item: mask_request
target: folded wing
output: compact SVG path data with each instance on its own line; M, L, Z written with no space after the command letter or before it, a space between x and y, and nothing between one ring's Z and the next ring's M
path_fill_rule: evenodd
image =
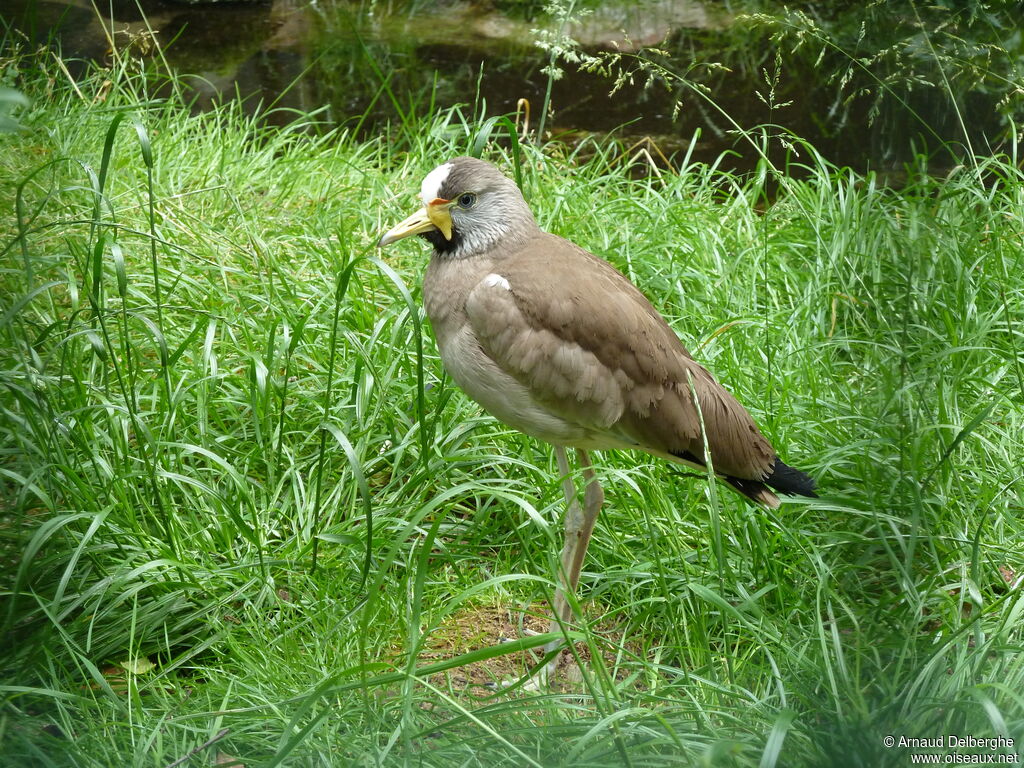
M465 308L474 334L485 354L507 373L522 383L547 408L589 430L655 453L703 463L704 450L700 427L703 418L715 471L743 479L762 481L772 472L776 461L775 451L739 402L693 359L665 321L638 289L606 262L563 239L542 233L516 253L496 261L493 274L486 276L470 293Z

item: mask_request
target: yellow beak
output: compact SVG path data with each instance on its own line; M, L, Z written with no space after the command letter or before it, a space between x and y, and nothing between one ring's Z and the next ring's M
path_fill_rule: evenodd
M378 241L377 247L383 247L406 237L427 232L433 229L439 230L448 241L452 239L452 222L450 212L452 201L439 198L438 197L385 233Z

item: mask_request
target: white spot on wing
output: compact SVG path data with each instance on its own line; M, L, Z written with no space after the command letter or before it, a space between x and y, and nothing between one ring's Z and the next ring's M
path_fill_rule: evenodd
M490 273L482 280L482 284L487 287L500 287L510 291L511 289L510 283L502 276L496 273Z
M446 163L437 167L428 174L424 179L421 186L421 199L424 203L428 203L439 197L439 190L447 178L453 166L451 163Z

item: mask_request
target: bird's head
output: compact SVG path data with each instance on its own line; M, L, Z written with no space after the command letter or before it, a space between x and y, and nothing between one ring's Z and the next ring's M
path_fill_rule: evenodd
M424 206L384 234L377 243L380 248L410 235L420 235L430 241L438 255L447 258L463 258L487 252L499 244L511 246L537 229L534 219L517 185L489 162L465 156L453 158L433 169L422 181L420 197Z

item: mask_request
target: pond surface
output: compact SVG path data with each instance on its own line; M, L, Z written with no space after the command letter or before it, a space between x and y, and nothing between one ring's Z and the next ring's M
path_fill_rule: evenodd
M99 17L88 0L5 0L7 18L37 41L56 33L66 59L110 61L112 45L125 55L156 57L155 39L172 69L189 74L198 109L239 92L250 111L275 107L268 119L282 124L294 118L294 110L306 112L325 107L325 121L350 125L365 135L376 134L407 111L418 115L464 103L468 115L512 114L527 99L535 128L548 83L548 55L535 44L541 27L558 29L558 21L518 18L488 5L465 2L363 2L276 0L272 2L196 5L143 0L141 13L134 0L103 1ZM736 151L725 163L736 169L750 168L758 154L735 131L771 123L809 141L831 161L863 170L899 171L917 148L935 151L937 167L954 165L955 154L938 150L942 143L964 141L956 109L941 88L918 87L889 102L843 92L836 72L769 40L722 4L692 0L626 0L605 4L563 29L589 54L625 53L622 64L631 64L630 54L644 46L657 46L668 53L655 59L681 75L698 62L722 60L727 68L695 67L687 77L707 88L708 99L675 80L644 87L642 75L610 95L614 82L607 76L562 63L563 77L553 82L547 133L572 141L613 132L629 146L639 141L655 156L690 152L693 159L712 162L725 150ZM990 151L1005 129L994 104L999 94L967 93L959 100L975 151ZM769 142L772 159L780 163L786 152L783 141Z

